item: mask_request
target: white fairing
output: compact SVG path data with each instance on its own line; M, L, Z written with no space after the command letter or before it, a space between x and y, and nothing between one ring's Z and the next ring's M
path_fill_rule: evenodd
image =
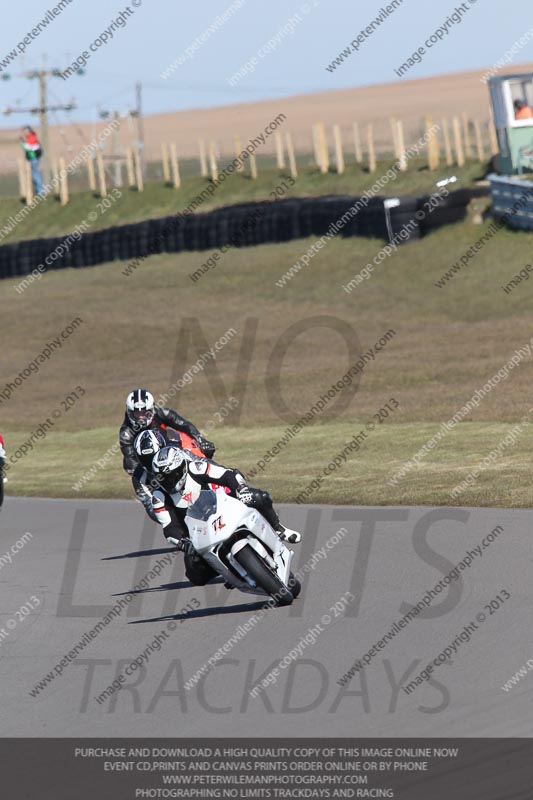
M293 554L260 513L226 494L223 489L201 491L196 502L191 505L185 519L194 549L223 576L225 580L244 591L260 592L259 588L251 588L249 581L245 579L244 571L241 565L236 561L235 556L244 546L250 544L286 586L289 581L291 561ZM237 530L246 534L234 542L229 551L220 558L218 554L221 547ZM240 580L230 568L228 564L241 575Z

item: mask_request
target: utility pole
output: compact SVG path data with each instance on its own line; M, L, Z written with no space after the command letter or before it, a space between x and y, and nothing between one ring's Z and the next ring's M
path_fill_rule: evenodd
M22 77L33 79L37 78L39 82L39 106L31 108L8 108L4 110L4 114L9 115L14 113L39 114L41 129L41 140L43 152L42 165L43 163L43 178L45 185L49 184L51 177L50 161L49 138L49 128L48 113L51 111L69 111L75 109L76 105L72 102L65 105L58 105L50 106L47 101L48 93L48 79L51 77L61 77L61 71L57 69L49 70L33 70L22 73Z
M142 159L142 145L141 141L139 131L138 122L136 126L136 132L133 128L133 119L138 120L138 108L126 112L121 112L117 110L100 109L99 113L100 119L107 119L112 116L115 122L120 123L114 127L112 138L112 154L102 157L114 163L114 180L115 186L119 187L123 185L122 178L122 165L124 161L124 156L120 146L120 124L122 118L127 118L129 125L129 136L130 140L134 141Z

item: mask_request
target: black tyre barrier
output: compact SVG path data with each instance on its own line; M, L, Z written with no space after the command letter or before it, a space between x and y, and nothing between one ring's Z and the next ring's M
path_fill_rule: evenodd
M71 266L77 268L87 266L84 262L83 255L81 248L77 248L72 254L72 261Z
M83 267L119 260L143 259L152 254L188 251L215 250L223 246L246 247L267 243L285 242L301 238L320 237L337 228L337 234L344 237L363 236L390 241L392 235L397 243L414 241L439 227L463 220L466 215L466 208L471 199L489 194L489 186L451 191L447 197L436 200L428 195L397 198L398 204L386 210L383 197L360 198L351 196L336 196L293 198L243 203L182 217L170 216L86 233L78 240L65 242L65 237L42 238L0 246L0 279L25 275L40 267L44 270ZM357 204L357 213L352 212Z
M185 250L184 223L180 220L173 219L173 224L169 228L168 238L169 246L169 251L174 252L181 252Z
M464 220L467 213L466 207L458 207L452 207L435 209L432 213L428 215L424 222L424 232L426 233L437 228Z

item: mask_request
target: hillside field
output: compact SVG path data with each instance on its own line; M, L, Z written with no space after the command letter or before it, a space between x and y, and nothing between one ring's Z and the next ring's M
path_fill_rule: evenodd
M1 428L12 456L48 417L54 423L44 439L34 439L31 453L19 458L9 471L8 493L26 495L129 497L131 490L116 453L76 491L73 486L115 444L128 390L143 384L157 396L179 385L169 404L197 423L218 445L217 459L248 471L282 438L287 427L305 415L366 351L375 350L354 379L355 390L344 388L254 476L253 483L270 489L278 501L293 501L363 429L370 432L308 498L308 502L367 504L418 504L531 507L531 426L526 425L510 447L500 443L532 407L533 362L531 351L502 381L395 486L390 477L518 351L528 347L533 334L531 282L524 281L508 295L501 289L531 258L533 235L501 231L442 289L434 284L488 228L467 221L441 230L416 243L401 246L349 295L341 288L380 250L381 241L356 238L332 240L282 289L274 282L314 244L312 240L231 250L195 284L188 277L210 254L204 253L153 256L128 278L120 262L87 269L50 272L18 295L13 280L1 280L2 335ZM77 316L83 323L5 399L2 392ZM499 445L499 456L458 499L451 496L452 488ZM86 393L63 411L62 400L80 385ZM214 361L202 355L224 339ZM223 417L230 396L236 398L237 409ZM374 346L392 329L395 333L378 352ZM388 404L391 409L381 423L375 416Z

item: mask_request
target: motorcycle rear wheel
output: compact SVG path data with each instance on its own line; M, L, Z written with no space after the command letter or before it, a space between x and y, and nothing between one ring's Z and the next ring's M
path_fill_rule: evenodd
M271 596L276 602L276 606L284 606L292 604L294 598L291 592L270 569L262 560L255 550L248 544L242 548L236 556L236 559L239 563L254 580L258 586Z

